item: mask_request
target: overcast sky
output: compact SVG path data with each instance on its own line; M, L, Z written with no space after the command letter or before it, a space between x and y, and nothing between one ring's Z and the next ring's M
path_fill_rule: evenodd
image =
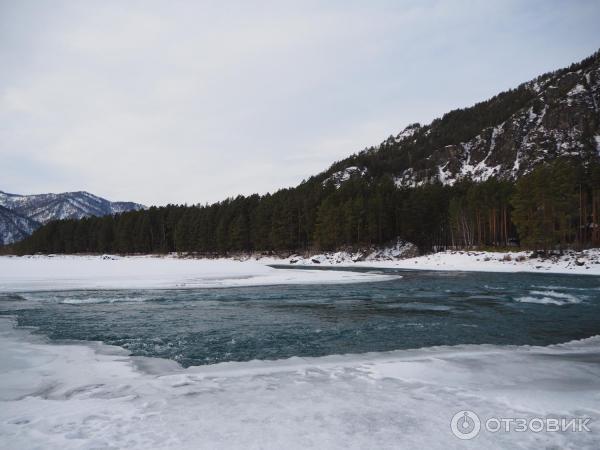
M467 106L541 74L586 57L600 47L600 1L566 1L326 1L270 2L248 1L54 1L0 0L0 191L32 193L86 190L113 200L130 200L151 204L212 202L237 194L263 193L292 185L327 168L333 162L380 141L415 121L426 123L453 108Z

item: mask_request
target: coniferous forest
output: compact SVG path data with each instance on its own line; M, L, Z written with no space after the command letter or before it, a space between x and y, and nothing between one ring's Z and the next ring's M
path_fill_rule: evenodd
M386 176L368 180L357 175L338 186L311 179L296 187L265 195L239 196L214 204L201 206L171 205L110 216L52 222L36 231L31 237L4 249L7 253L147 253L190 252L208 255L241 252L298 252L381 245L398 238L415 243L423 251L451 248L476 248L520 246L524 248L549 250L599 245L600 183L600 163L583 164L567 159L559 159L540 166L516 182L491 179L478 184L467 179L450 186L435 183L413 188L399 188Z

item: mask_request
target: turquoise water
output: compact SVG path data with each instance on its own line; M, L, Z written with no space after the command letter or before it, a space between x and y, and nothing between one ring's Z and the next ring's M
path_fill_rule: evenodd
M100 341L125 348L134 355L153 356L173 359L186 366L221 362L367 352L459 344L518 344L545 345L600 335L600 278L589 276L383 270L403 275L391 281L373 283L279 286L185 290L139 290L0 293L0 314L15 316L20 326L36 327L37 331L53 340L77 340Z

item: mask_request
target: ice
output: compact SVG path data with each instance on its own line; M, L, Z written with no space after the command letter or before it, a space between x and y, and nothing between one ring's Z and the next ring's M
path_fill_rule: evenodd
M552 286L548 286L549 290L534 290L530 291L531 296L523 296L515 299L516 301L526 303L532 303L554 305L561 306L570 304L581 303L586 297L581 295L577 296L569 293L558 292L552 289ZM560 289L569 289L573 290L575 288L565 288L557 287Z
M0 320L0 446L4 449L79 449L83 448L182 449L419 448L447 449L460 448L597 448L599 440L597 421L600 415L600 337L547 347L523 347L486 345L445 347L367 354L221 364L183 369L165 360L127 357L122 350L101 345L51 345L23 330L14 329L9 319ZM497 433L483 432L472 441L460 441L450 433L450 419L457 411L471 409L483 419L491 417L592 417L591 432Z
M549 297L558 302L562 302L559 304L579 303L583 300L582 296L577 297L571 294L559 292L552 290L545 290L541 291L529 291L534 295Z
M385 275L330 271L276 269L268 266L265 262L249 261L237 261L229 259L183 259L172 257L129 257L121 258L94 256L34 256L32 257L0 257L0 291L8 292L52 290L93 289L119 289L204 288L266 285L318 283L341 283L364 282L389 280L391 276Z
M524 303L548 304L552 305L556 305L560 306L572 303L577 303L580 301L571 302L573 301L562 300L551 297L542 297L522 296L524 297L519 297L514 300Z

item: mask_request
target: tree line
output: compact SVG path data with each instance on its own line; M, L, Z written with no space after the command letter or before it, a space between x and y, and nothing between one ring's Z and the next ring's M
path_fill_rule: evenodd
M338 186L312 179L296 187L265 195L240 196L209 205L169 205L102 217L54 221L40 228L25 240L1 249L5 253L156 253L179 252L220 255L242 252L304 252L383 245L398 238L415 243L423 252L441 249L521 246L525 248L546 250L558 248L596 246L600 245L600 164L561 159L540 166L516 182L493 179L480 183L465 179L449 187L436 183L413 188L397 187L389 175L372 178L357 175Z

